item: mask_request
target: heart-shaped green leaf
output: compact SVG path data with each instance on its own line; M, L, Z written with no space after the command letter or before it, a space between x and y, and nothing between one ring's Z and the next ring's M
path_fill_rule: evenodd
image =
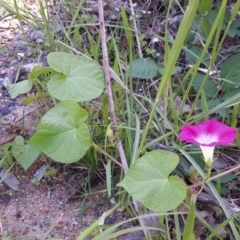
M145 58L140 58L135 60L130 64L128 72L128 75L136 78L145 79L150 79L158 75L158 68L153 60Z
M13 84L9 84L7 87L10 93L11 97L11 98L15 98L19 95L22 94L27 93L31 90L33 85L31 80L23 80L23 81Z
M220 76L226 82L224 82L222 87L226 90L234 89L236 86L240 86L240 77L239 79L240 71L240 54L235 54L229 58L222 64Z
M208 78L203 88L204 91L207 97L210 97L211 99L215 97L216 96L218 91L217 87L214 83L210 78ZM198 92L201 86L203 80L205 76L202 74L197 73L193 83L193 87L196 92Z
M192 45L194 46L191 45L188 49L188 51L186 51L186 60L189 62L195 62L195 64L198 60L202 52L203 48L199 46L196 46ZM209 58L207 54L206 53L203 59L204 66L205 65L209 65ZM202 36L205 34L203 33L202 33L203 35Z
M240 26L240 22L238 18L236 18L232 23L227 34L228 34L228 36L232 37L232 38L236 36L239 36L240 34L239 28Z
M178 66L175 66L173 70L172 75L177 74L175 73L181 72L182 68ZM162 75L164 75L164 70L165 72L164 66L160 66L162 67L158 67L158 72Z
M67 53L59 52L55 52L49 54L47 58L50 67L58 73L52 76L50 80L47 85L50 94L57 99L62 101L67 100L72 100L78 102L88 101L97 97L102 93L105 86L103 72L97 64L92 61L82 57Z
M26 145L22 136L17 136L14 141L12 145L12 153L14 157L22 167L26 170L30 167L40 154L39 150L33 146L27 144Z
M31 71L29 75L30 79L34 80L38 77L40 77L42 81L49 81L50 77L51 77L52 73L53 70L49 67L35 66L34 66Z
M90 146L90 134L87 125L83 122L87 119L88 115L87 111L79 106L78 104L73 101L69 100L60 103L53 108L43 116L35 134L30 140L30 144L36 147L41 151L56 161L64 163L69 163L77 161L82 157L83 157Z
M211 10L212 6L212 0L204 0L200 2L199 5L198 9L201 15L206 15L206 13L207 13Z
M162 150L155 150L147 153L142 157L136 161L136 163L132 165L124 179L117 185L124 187L129 193L134 198L141 202L144 206L154 211L159 212L163 212L172 210L182 203L186 195L186 187L183 181L181 181L178 177L172 176L169 177L169 175L176 167L179 161L178 155L168 151Z
M240 88L233 88L235 89L230 89L230 90L225 92L222 97L222 100L226 100L226 101L231 97L238 94L240 92Z

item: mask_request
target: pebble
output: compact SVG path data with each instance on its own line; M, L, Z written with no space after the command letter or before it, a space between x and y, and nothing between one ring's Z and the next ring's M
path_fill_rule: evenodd
M38 222L37 224L37 221L36 221L32 223L32 226L37 226Z
M116 214L112 213L114 214L109 215L106 220L107 225L108 224L111 224L115 222L117 218Z
M6 194L1 194L0 197L0 203L8 204L10 200L10 196Z
M10 110L8 107L1 107L0 110L0 114L4 116L8 115L11 111Z
M94 215L95 217L99 217L100 215L100 213L97 208L98 207L94 207Z
M38 44L41 44L45 41L42 39L37 39L34 41Z
M2 91L2 96L5 97L10 97L9 91L6 89Z
M41 223L40 224L40 228L43 228L45 226L50 226L50 220L46 219Z
M15 37L17 40L24 40L25 38L23 34L16 34Z
M10 108L14 108L16 105L16 100L11 100L13 101L9 102L8 107Z
M24 45L20 45L19 48L21 52L27 52L28 48L28 47Z
M8 68L10 67L10 61L5 61L1 63L0 64L2 66Z
M5 88L8 84L12 83L10 81L10 80L11 79L7 76L5 77L2 79L1 78L2 84Z
M49 190L47 193L47 199L50 199L51 197L51 192Z
M11 64L13 65L18 63L19 61L17 57L16 58L12 60ZM9 68L13 71L15 68L16 67L13 67Z

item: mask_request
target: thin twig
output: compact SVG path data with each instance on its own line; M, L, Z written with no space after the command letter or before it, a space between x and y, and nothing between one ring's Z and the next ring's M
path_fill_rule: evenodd
M104 150L94 143L92 143L93 148L96 149L96 150L104 155L114 162L126 171L128 170L126 169L125 168L120 162L119 162L109 154L106 152Z
M112 123L113 131L115 135L116 138L117 136L117 146L122 164L124 168L125 173L127 173L128 167L126 159L121 140L120 139L116 134L118 130L117 123L114 106L114 100L113 100L111 84L110 79L110 71L108 54L107 47L107 40L105 30L105 26L103 10L103 5L102 0L98 0L99 23L100 28L101 42L102 46L103 62L103 68L105 76L106 85L106 89L108 97L109 110L110 114L110 118ZM139 204L140 204L137 200L133 199L133 204L138 214L141 214L139 208ZM141 227L143 227L145 236L147 236L147 231L145 230L145 226L144 222L142 218L139 218L138 220ZM141 51L139 52L140 56L141 56Z
M63 213L60 213L60 217L57 218L47 231L40 239L41 240L46 240L49 235L56 227L60 226L59 223L60 222L61 222L63 217Z
M3 233L3 230L2 223L0 223L0 235L4 234Z
M99 22L101 40L103 59L103 69L105 76L106 88L108 99L110 118L112 123L113 131L114 134L117 139L117 146L122 164L124 167L125 174L127 172L128 168L128 166L122 143L117 133L118 132L117 119L115 114L115 110L113 97L112 92L110 77L110 71L108 54L107 47L107 42L105 24L104 19L103 4L102 0L98 0L98 4Z
M4 20L4 19L14 15L15 14L8 14L0 18L0 21Z
M207 182L211 181L215 179L223 176L227 174L237 170L240 169L240 165L237 165L237 166L230 169L226 171L216 175L208 179ZM192 185L188 186L187 189L191 189L191 188L199 186L206 183L206 181L204 180L202 181L201 181Z

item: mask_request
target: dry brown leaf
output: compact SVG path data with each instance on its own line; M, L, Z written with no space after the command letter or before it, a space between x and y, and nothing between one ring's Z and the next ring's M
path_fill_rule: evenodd
M0 168L0 177L2 181L12 189L14 190L18 190L20 183L13 173L12 173L8 170L4 168Z
M10 142L14 140L17 135L18 137L18 134L14 133L12 134L10 134L6 136L1 137L0 140L0 146Z

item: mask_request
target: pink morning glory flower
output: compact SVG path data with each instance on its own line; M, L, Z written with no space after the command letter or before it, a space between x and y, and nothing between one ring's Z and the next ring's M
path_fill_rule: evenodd
M205 162L211 164L213 160L213 156L214 148L217 144L224 145L226 145L232 142L236 138L237 134L237 130L234 128L228 126L216 120L208 120L199 124L193 125L184 125L179 135L179 137L181 141L185 141L189 143L194 143L200 146L201 149L204 157Z

